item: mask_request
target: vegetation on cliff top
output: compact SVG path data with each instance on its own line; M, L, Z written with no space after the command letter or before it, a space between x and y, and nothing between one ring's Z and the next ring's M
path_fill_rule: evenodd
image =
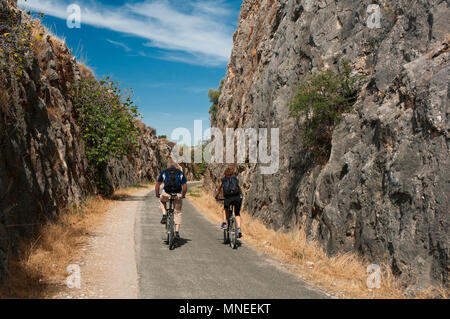
M32 44L31 37L31 32L32 26L29 24L19 23L21 13L11 9L0 13L0 20L3 22L0 26L0 69L2 73L8 73L10 78L13 75L20 77L23 73L25 66L30 63L32 57L31 48Z
M357 78L351 74L352 70L349 63L344 63L340 71L325 70L314 74L307 78L298 88L297 92L290 102L289 106L292 116L305 118L305 122L301 129L303 142L310 148L316 160L320 162L326 162L329 158L331 150L332 135L334 127L338 124L341 119L343 114L351 111L356 101L358 92L356 84Z

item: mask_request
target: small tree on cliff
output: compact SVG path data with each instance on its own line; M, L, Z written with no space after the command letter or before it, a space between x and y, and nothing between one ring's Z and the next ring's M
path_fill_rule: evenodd
M311 150L313 155L318 162L326 162L329 158L331 150L332 135L334 127L338 124L341 119L343 114L351 111L356 101L358 92L356 84L357 82L357 77L351 75L351 68L347 62L342 65L341 71L335 72L331 70L327 70L316 73L309 77L300 85L296 94L289 103L290 111L293 116L305 118L305 122L301 129L303 142Z
M135 121L139 117L138 108L131 99L129 94L123 94L117 84L108 78L98 81L92 78L82 80L74 90L74 106L78 113L78 120L82 133L82 137L85 143L86 154L90 168L96 179L97 186L104 194L108 194L112 192L112 188L106 180L106 174L107 162L112 158L121 158L132 153L134 149L138 146L137 139L139 135L139 129L136 125Z
M224 79L222 79L219 86L218 90L210 89L208 93L209 101L214 104L212 104L209 110L209 114L211 115L211 121L214 122L216 121L216 117L218 109L219 100L224 83Z

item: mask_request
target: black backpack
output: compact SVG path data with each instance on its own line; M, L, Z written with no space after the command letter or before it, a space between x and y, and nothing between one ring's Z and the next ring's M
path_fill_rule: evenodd
M169 194L173 194L180 193L182 190L181 177L182 172L179 170L175 168L170 168L166 170L166 174L164 182L164 190Z
M223 181L223 191L224 197L228 197L235 196L240 194L240 189L238 183L238 179L234 176L230 177L225 177Z

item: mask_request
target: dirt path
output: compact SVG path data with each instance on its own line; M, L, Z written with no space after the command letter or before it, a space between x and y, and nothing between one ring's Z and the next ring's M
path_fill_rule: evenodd
M82 248L82 254L78 263L81 271L81 288L65 288L53 298L72 299L130 299L138 297L138 279L135 252L134 229L136 214L140 209L143 202L133 200L134 196L143 196L149 193L149 189L138 191L131 196L117 203L106 215L100 226L95 229L92 234L88 244Z

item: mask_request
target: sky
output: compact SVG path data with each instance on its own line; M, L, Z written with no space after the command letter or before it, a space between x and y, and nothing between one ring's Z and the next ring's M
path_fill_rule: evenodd
M42 22L52 33L64 40L78 60L92 68L97 78L109 75L124 88L132 88L134 92L133 99L138 106L144 122L157 130L157 134L170 137L173 130L179 127L186 127L193 132L194 120L202 120L204 130L210 126L208 112L210 104L207 94L210 88L217 88L221 79L225 76L227 63L232 50L232 36L237 27L239 12L242 0L126 0L104 1L82 0L77 1L63 0L18 0L19 7L34 13L44 12ZM80 7L81 28L69 28L66 21L73 12L72 3Z

